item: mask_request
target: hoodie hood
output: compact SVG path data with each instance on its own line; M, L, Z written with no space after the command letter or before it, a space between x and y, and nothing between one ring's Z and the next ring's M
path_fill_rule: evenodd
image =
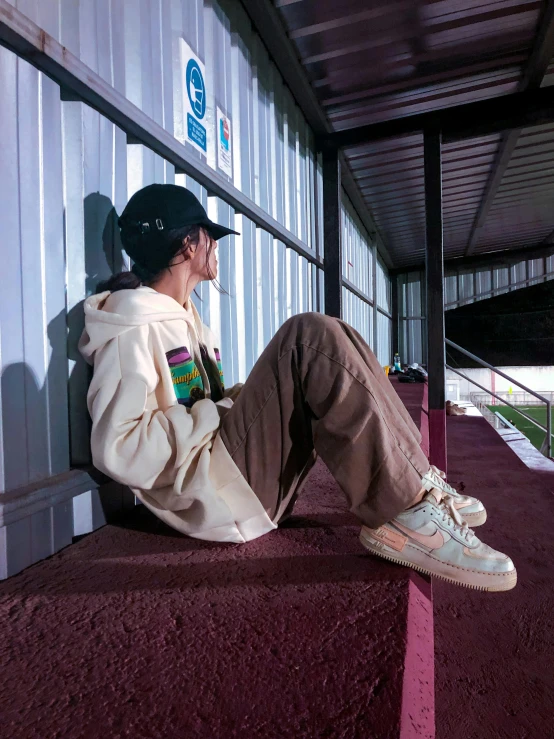
M85 320L85 328L79 344L80 351L89 364L94 363L94 353L112 339L138 326L152 323L176 320L185 320L198 336L202 336L202 325L198 314L190 299L184 307L172 298L151 288L143 286L135 289L121 290L113 293L107 292L92 296L85 300L84 306Z

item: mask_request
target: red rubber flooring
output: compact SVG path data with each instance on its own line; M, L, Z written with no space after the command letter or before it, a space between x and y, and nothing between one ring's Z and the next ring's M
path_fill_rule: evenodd
M452 417L447 419L449 481L453 484L463 483L467 492L479 496L487 507L489 519L477 532L486 543L509 554L517 566L519 583L514 590L506 593L489 594L450 586L438 580L433 583L436 660L436 739L552 739L554 735L554 545L554 462L551 473L537 473L526 467L485 419L477 417Z
M347 739L433 739L433 635L429 582L409 570L369 557L358 542L359 525L346 509L344 498L322 465L313 474L292 518L279 530L246 545L221 545L190 540L167 528L145 510L139 507L125 527L107 526L0 585L0 736L12 739L117 739L194 739L336 737Z

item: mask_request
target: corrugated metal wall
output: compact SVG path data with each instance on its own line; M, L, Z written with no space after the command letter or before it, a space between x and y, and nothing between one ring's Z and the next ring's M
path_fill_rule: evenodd
M399 325L399 345L398 349L402 363L425 363L426 359L424 338L425 334L425 322L423 318L424 304L421 286L421 273L409 273L404 275L398 275Z
M344 196L341 210L343 258L342 269L343 278L347 280L361 292L373 304L373 247L349 200ZM374 348L373 325L373 307L345 287L343 287L343 317L345 321L354 327L372 348Z
M385 365L391 363L391 286L387 271L378 257L376 249L356 214L346 195L343 199L342 210L343 262L342 269L343 277L363 295L369 303L364 300L347 287L343 287L343 319L353 326L372 348L381 364ZM377 305L377 317L375 322L375 297Z
M0 220L3 224L4 267L0 295L1 332L0 337L1 376L0 393L1 409L0 492L65 471L69 464L67 396L66 388L67 376L63 182L61 107L58 87L27 64L19 62L14 55L0 49L0 87L2 91L0 110L0 170L2 174L2 196L0 200Z
M61 102L59 86L10 52L0 49L3 104L0 113L0 134L7 145L2 147L2 170L7 184L0 208L8 228L7 241L15 246L0 299L2 314L2 406L4 457L0 477L0 490L18 487L68 469L70 460L75 463L88 462L88 416L84 399L88 374L75 349L82 326L81 302L101 280L128 262L117 239L116 218L133 192L152 182L173 182L193 188L212 216L240 231L242 236L225 240L220 251L220 281L229 294L221 295L210 285L202 285L198 306L203 317L221 337L224 369L228 384L244 379L274 331L293 313L318 309L317 268L216 198L145 147L127 143L126 134L101 115L79 102ZM182 36L206 64L208 118L214 118L217 105L232 118L233 184L316 251L315 202L316 165L312 134L239 4L180 0L19 0L12 3L167 130L182 138L184 128L179 45ZM215 166L215 136L209 137L207 162ZM69 369L65 341L66 311L70 330ZM65 385L70 384L68 413ZM27 423L15 422L25 412Z
M554 256L545 259L527 260L510 267L497 267L474 270L462 270L445 276L445 308L448 310L544 281L554 279ZM400 327L399 331L402 361L409 362L426 362L425 331L423 323L424 303L422 292L422 275L418 272L398 276L399 283L399 313Z

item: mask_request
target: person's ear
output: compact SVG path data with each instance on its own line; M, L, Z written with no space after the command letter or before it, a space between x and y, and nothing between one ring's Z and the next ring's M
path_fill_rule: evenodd
M185 261L189 261L195 253L197 245L193 244L189 236L186 236L182 242L182 248L180 251Z

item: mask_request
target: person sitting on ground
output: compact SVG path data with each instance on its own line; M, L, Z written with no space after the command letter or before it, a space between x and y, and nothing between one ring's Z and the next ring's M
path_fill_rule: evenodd
M95 366L87 400L92 420L91 448L95 466L115 480L129 486L146 507L178 532L207 541L242 543L272 532L290 513L316 457L320 456L346 495L352 512L361 520L361 542L371 553L461 585L492 591L511 589L517 581L513 561L482 543L470 527L484 523L486 511L478 499L458 494L428 461L420 446L421 436L369 347L354 329L342 321L311 312L288 319L263 351L243 386L224 387L219 342L201 321L190 297L199 282L217 279L217 240L235 231L209 221L203 206L189 190L171 185L151 185L135 193L118 219L124 248L134 262L132 270L115 276L85 303L85 328L80 346L84 357Z

